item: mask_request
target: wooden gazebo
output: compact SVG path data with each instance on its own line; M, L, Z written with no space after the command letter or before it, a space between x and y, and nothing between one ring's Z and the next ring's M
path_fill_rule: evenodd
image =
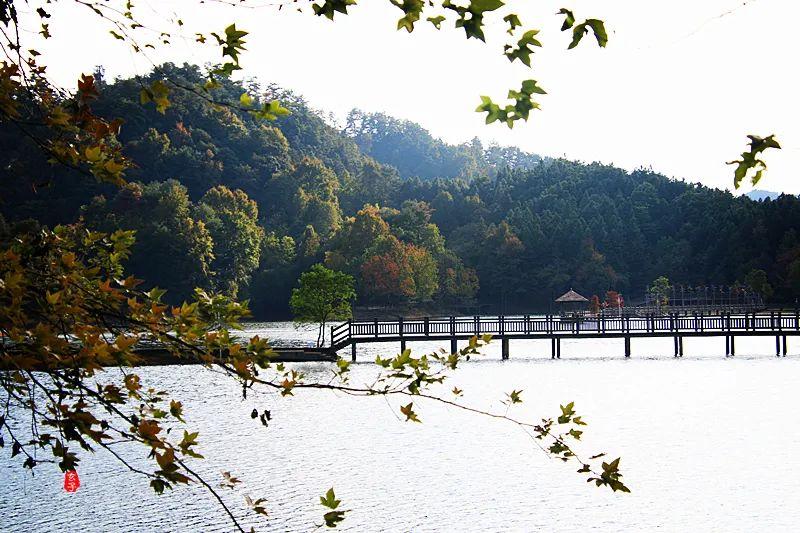
M559 310L562 315L569 314L575 314L582 313L586 311L589 300L571 289L555 300L559 307Z

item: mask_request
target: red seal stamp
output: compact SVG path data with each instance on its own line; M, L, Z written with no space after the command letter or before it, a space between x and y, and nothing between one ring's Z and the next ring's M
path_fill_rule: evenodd
M64 481L64 490L68 492L73 493L77 491L80 486L80 480L78 474L75 470L69 470L65 472Z

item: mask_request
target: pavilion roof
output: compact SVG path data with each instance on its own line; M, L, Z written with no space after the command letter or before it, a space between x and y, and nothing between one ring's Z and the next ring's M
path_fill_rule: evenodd
M584 297L571 289L555 300L556 303L575 302L588 302L588 299Z

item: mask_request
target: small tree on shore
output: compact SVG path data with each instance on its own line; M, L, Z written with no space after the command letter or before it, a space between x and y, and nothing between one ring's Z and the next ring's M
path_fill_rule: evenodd
M773 288L769 282L766 272L760 269L753 269L744 277L745 284L749 286L752 290L761 296L764 301L768 300L773 296L774 292Z
M672 288L668 278L661 276L652 282L652 283L648 290L655 300L658 307L669 305L669 294Z
M319 330L317 340L317 347L321 347L325 341L325 329L328 321L349 319L352 315L351 302L356 296L353 277L345 273L329 269L320 264L315 264L311 269L301 275L298 281L300 287L293 289L290 303L296 322L319 322Z

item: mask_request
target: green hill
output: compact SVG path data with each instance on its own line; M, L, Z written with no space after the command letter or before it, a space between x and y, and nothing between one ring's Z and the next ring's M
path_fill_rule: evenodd
M629 173L611 166L545 159L513 148L485 147L477 140L455 146L439 141L418 124L354 110L342 131L331 125L299 96L278 87L226 82L215 96L234 101L246 90L266 100L278 98L292 113L274 122L264 122L191 93L172 91L170 108L163 115L139 103L140 87L150 79L102 80L97 114L125 119L120 139L126 152L138 165L126 175L131 184L121 189L94 183L67 168L49 165L38 148L5 125L0 125L0 173L4 181L0 228L8 236L20 225L71 223L82 217L87 225L106 229L118 225L137 230L138 241L129 268L152 284L167 288L174 299L184 297L195 284L248 296L258 316L285 316L289 293L300 272L319 261L356 275L361 303L398 305L457 306L476 302L500 310L547 308L552 298L570 287L590 296L614 289L636 300L654 278L663 275L678 284L730 284L742 280L753 268L766 271L777 301L793 303L800 294L800 203L794 195L761 202L643 171ZM189 85L203 82L198 67L165 65L160 68L173 80Z

